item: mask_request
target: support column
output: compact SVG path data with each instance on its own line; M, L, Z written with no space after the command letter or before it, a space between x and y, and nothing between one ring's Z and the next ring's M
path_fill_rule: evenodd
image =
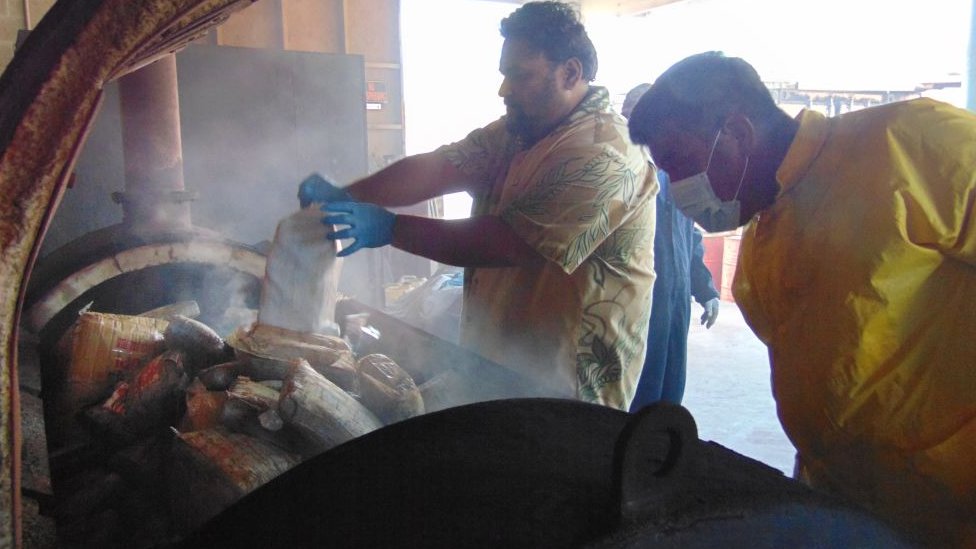
M193 195L185 191L184 181L176 65L175 55L170 55L119 79L125 173L125 193L114 193L113 198L123 206L123 223L129 226L134 233L149 233L185 230L191 228L190 205Z
M976 112L976 0L973 1L971 12L969 47L967 78L967 108L972 111Z

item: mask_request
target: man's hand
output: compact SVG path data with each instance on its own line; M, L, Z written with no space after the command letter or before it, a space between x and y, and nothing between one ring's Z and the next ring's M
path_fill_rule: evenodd
M338 253L337 257L345 257L363 248L373 248L387 245L392 242L394 225L396 219L396 215L374 204L358 202L342 201L344 202L329 202L320 209L328 215L322 218L322 223L329 225L349 225L346 229L337 230L327 234L328 240L354 239L352 244Z
M703 305L704 311L701 317L701 324L705 325L706 329L712 327L716 320L719 312L719 298L713 298L704 304Z
M305 208L310 204L314 202L325 202L348 201L354 200L347 191L340 189L317 173L313 173L300 183L298 193L298 197L301 208Z

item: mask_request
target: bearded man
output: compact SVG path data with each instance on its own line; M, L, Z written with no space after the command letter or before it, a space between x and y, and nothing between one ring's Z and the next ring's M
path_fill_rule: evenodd
M408 157L342 189L316 176L302 183L298 196L304 203L325 202L323 223L340 226L328 238L354 240L339 255L346 255L364 247L392 246L439 262L466 268L460 344L499 364L518 371L534 384L532 395L576 399L628 410L643 363L653 280L653 239L657 180L640 149L630 142L625 121L610 109L608 90L590 85L597 71L597 54L573 6L559 2L529 2L501 21L503 43L499 69L504 78L498 93L507 107L506 115L456 142L427 153ZM473 216L459 221L395 214L385 208L411 205L443 194L466 191L473 196Z

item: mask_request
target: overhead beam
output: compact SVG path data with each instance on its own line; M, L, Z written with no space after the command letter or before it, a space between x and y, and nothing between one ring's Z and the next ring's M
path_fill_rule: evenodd
M639 15L647 12L655 8L685 0L578 0L581 10L585 14L607 14L621 16L630 16Z
M561 0L579 6L581 11L584 15L591 14L626 16L631 16L643 14L655 8L674 3L681 2L686 0ZM506 2L514 4L523 4L529 0L493 0L495 1Z

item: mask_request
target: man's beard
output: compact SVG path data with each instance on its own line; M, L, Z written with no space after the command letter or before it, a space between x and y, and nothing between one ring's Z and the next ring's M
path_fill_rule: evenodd
M521 110L516 107L509 107L505 116L507 130L513 135L524 142L528 142L532 140L534 135L534 127L530 119Z
M557 92L556 80L554 74L549 74L542 87L529 97L523 96L521 105L514 102L505 101L507 111L506 118L506 126L508 131L526 145L534 144L538 140L544 137L552 128L547 126L544 113L534 116L527 115L522 105L531 105L533 110L538 113L543 113L547 112Z

